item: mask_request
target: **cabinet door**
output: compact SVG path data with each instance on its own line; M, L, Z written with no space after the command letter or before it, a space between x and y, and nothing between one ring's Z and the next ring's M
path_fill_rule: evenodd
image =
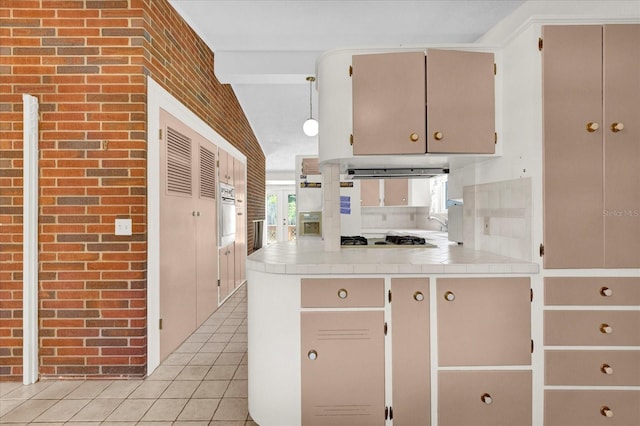
M545 355L545 385L573 386L640 386L640 351L606 351L584 350L546 350Z
M245 281L246 277L247 236L246 195L246 190L245 165L238 160L234 160L234 182L236 193L236 212L237 216L236 221L235 250L235 283L234 287L237 287Z
M603 29L604 87L604 118L603 122L604 144L604 264L605 268L640 267L640 95L640 25L605 25Z
M604 219L602 210L603 204L603 132L608 130L604 128L602 113L602 26L544 26L542 32L544 45L542 52L543 82L543 116L544 226L544 268L579 268L602 267L604 257L603 234Z
M235 253L234 243L219 249L219 301L220 303L230 294L234 287L234 258Z
M431 424L430 395L431 382L430 377L430 340L429 279L399 279L394 278L391 282L392 300L391 306L392 328L392 364L393 378L392 382L393 396L393 426L427 426Z
M360 181L361 195L361 206L380 206L380 179L366 179Z
M234 176L234 163L233 165L234 158L226 151L222 149L218 149L219 161L219 177L220 181L226 183L230 185L234 184L233 180Z
M214 261L217 253L217 223L215 164L215 147L209 143L205 144L201 143L198 147L198 160L199 164L198 173L198 195L195 199L196 221L196 276L197 280L196 287L196 322L199 326L213 313L218 304L217 278L218 274L218 262ZM180 262L184 262L183 256L178 256Z
M384 179L384 206L404 206L408 205L408 179Z
M371 426L384 424L384 353L383 312L359 311L361 312L301 312L301 319L302 424L306 426L342 426Z
M438 389L438 426L526 426L532 424L532 371L440 371Z
M554 345L599 346L640 346L640 311L604 311L600 310L586 311L571 311L549 310L544 312L544 344L550 346Z
M425 130L425 61L424 52L409 52L407 53L395 53L360 55L354 55L352 59L353 74L352 79L353 111L353 155L380 154L422 154L426 153Z
M495 153L495 122L494 59L493 54L487 53L429 49L427 53L426 68L427 134L427 152L434 153Z
M438 337L439 353L439 365L444 366L520 365L531 365L531 307L529 278L447 278L437 280Z

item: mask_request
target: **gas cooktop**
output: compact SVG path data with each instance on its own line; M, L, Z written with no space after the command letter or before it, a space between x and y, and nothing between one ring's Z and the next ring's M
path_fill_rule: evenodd
M341 246L360 246L379 247L384 246L388 247L413 245L425 247L437 247L434 245L426 242L425 238L409 235L388 235L384 238L372 238L368 239L362 236L341 236Z

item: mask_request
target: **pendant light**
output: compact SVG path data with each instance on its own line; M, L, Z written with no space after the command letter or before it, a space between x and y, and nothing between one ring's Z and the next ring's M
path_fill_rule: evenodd
M308 136L316 136L318 133L318 122L313 118L312 113L312 84L315 80L316 77L310 76L305 79L309 82L309 88L310 110L310 117L304 122L303 127L303 132Z

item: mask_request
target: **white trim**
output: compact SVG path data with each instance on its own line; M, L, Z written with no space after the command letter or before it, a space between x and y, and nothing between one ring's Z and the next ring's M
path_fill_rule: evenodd
M39 263L38 252L38 193L39 177L38 159L39 155L38 122L38 98L23 93L23 159L24 163L23 174L23 296L23 384L28 385L36 382L38 378L38 268Z
M147 259L147 375L151 374L160 364L160 334L159 330L160 308L160 164L160 146L158 137L160 126L160 109L164 110L178 119L205 138L232 155L246 166L247 162L246 156L226 140L178 100L152 79L148 77L147 82L147 218L147 242L148 246Z

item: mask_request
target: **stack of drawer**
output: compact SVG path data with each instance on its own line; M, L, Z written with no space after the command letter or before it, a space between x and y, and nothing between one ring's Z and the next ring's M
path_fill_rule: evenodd
M602 425L625 426L640 424L640 277L546 277L544 281L545 291L544 332L545 358L545 426L595 426Z

